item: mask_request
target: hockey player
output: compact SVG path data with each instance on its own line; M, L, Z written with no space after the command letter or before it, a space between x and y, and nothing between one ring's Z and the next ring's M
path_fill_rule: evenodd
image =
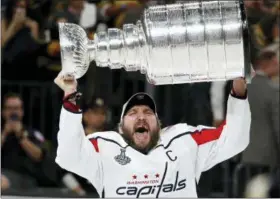
M234 80L231 93L228 100L226 120L221 126L217 128L202 126L192 126L182 123L162 129L157 115L156 106L152 98L144 93L138 93L132 96L123 106L118 132L113 131L97 133L86 136L82 126L82 112L76 104L76 99L79 94L76 89L78 82L71 77L59 75L54 81L65 93L59 122L58 145L56 161L62 168L75 173L89 180L96 189L101 198L103 192L105 197L197 197L196 184L199 180L201 173L243 151L249 143L249 132L251 120L251 115L247 97L246 83L244 79L240 78Z

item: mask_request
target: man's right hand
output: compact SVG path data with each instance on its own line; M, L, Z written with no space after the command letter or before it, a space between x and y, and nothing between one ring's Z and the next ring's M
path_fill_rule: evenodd
M13 133L18 133L23 130L23 125L21 121L16 121L8 120L5 124L3 130L3 134L7 135Z
M13 125L11 121L7 121L4 126L3 131L3 135L6 136L11 133L13 132Z
M77 91L77 82L76 80L73 76L69 75L62 75L60 72L59 75L55 78L54 83L60 87L64 92L64 96L68 96L68 95L73 93Z

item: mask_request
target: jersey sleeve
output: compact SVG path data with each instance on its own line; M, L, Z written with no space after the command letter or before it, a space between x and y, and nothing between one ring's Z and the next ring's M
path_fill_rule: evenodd
M196 177L197 181L198 181L202 172L207 170L211 168L217 164L223 161L228 159L241 152L248 146L249 142L249 138L251 119L251 114L248 99L239 99L230 95L227 106L227 110L226 119L220 127L216 128L202 126L198 126L198 130L191 135L197 146L196 173Z
M99 151L97 140L93 139L89 140L86 136L83 129L82 122L82 113L73 113L67 110L63 107L61 111L60 119L59 123L58 142L56 161L57 164L64 169L74 173L86 179L91 182L101 196L103 187L102 163Z
M210 92L210 100L213 112L214 121L215 120L223 120L224 118L224 108L223 104L224 98L224 90L226 83L226 81L218 81L216 82L212 82Z

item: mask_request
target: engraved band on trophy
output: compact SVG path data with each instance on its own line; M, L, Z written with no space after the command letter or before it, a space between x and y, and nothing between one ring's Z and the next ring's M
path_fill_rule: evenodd
M78 25L66 23L60 23L59 26L62 66L62 73L70 73L74 75L76 79L82 77L86 72L91 61L95 60L97 67L108 67L112 69L118 69L123 68L127 71L139 71L147 77L148 82L155 85L189 83L196 82L229 80L238 77L244 77L250 82L251 71L249 47L249 39L247 23L243 1L242 3L237 0L219 1L205 1L200 0L191 2L166 5L152 6L145 9L142 18L135 24L125 24L122 29L110 28L105 32L100 32L96 33L93 40L89 40L84 30Z

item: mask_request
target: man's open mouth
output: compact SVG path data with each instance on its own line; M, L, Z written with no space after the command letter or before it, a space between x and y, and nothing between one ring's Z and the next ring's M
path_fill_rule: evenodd
M136 140L137 140L141 142L142 142L148 139L149 137L149 132L148 128L147 128L143 126L139 127L138 126L135 130L134 137L135 135Z
M136 133L143 133L148 132L148 129L145 127L137 127L135 130Z

